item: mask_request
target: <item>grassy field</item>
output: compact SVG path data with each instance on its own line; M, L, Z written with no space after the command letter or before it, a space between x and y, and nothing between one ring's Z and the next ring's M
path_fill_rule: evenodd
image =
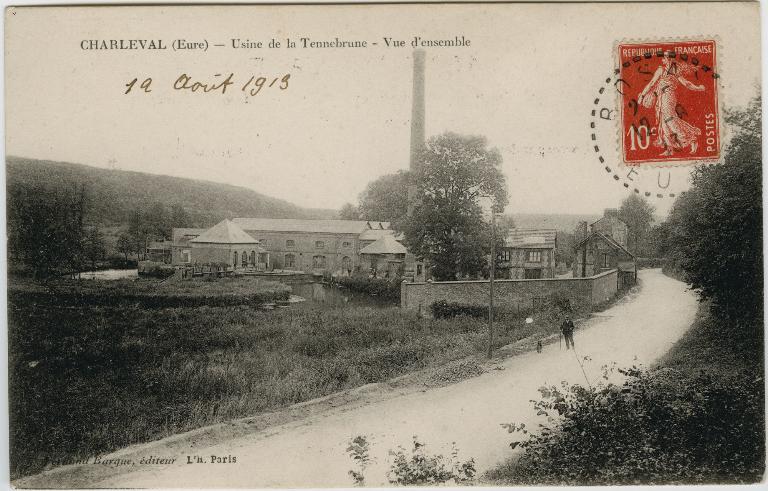
M28 279L14 278L9 281L9 299L18 303L29 303L55 305L72 308L83 305L94 306L112 306L137 304L145 308L258 305L279 300L287 300L290 294L290 288L279 282L250 278L220 278L215 281L181 281L148 279L134 280L129 279L105 281L90 280L80 281L61 278L41 283Z
M427 320L394 307L326 307L308 302L265 313L249 303L178 308L145 307L141 302L101 302L96 291L110 297L122 292L144 295L151 291L165 292L168 296L210 294L225 288L248 295L247 286L234 283L186 283L181 288L138 282L82 282L78 296L53 297L52 291L64 292L62 283L53 290L12 281L9 304L11 458L11 471L14 478L39 471L47 466L67 462L233 418L251 415L369 383L382 381L421 368L434 366L486 351L486 322L476 319ZM535 324L527 325L519 318L508 316L498 322L497 347L543 330L552 332L557 328L553 318L548 321L542 313ZM93 304L71 304L66 299L97 299Z

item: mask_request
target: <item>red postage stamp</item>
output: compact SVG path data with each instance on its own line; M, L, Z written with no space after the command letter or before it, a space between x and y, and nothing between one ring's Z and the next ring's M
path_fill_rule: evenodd
M718 78L715 40L692 41L622 44L618 46L620 77L617 87L621 98L621 123L623 159L626 165L638 165L663 162L678 163L718 159L720 155L720 119L717 90Z

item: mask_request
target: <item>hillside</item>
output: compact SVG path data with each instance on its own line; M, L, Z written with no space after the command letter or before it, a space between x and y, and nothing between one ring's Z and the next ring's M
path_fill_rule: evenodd
M125 223L130 212L135 209L145 209L158 201L167 206L179 204L187 211L195 225L203 227L212 225L224 218L237 216L279 218L336 218L336 210L305 209L283 200L270 197L242 187L205 181L137 172L105 169L78 164L14 157L6 157L6 179L9 192L16 186L40 186L64 189L79 189L84 183L91 198L90 218L103 226L117 226Z

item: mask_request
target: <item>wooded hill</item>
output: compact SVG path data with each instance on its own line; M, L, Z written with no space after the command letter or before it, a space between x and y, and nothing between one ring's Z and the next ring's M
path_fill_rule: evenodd
M130 171L105 169L79 164L15 157L6 157L6 180L9 193L17 186L53 188L65 190L80 190L84 184L89 197L89 221L106 227L124 225L133 209L146 210L155 203L160 202L167 206L179 205L185 209L195 226L205 227L210 226L225 218L241 217L290 218L336 218L336 210L302 208L286 201L270 197L242 187L205 181Z

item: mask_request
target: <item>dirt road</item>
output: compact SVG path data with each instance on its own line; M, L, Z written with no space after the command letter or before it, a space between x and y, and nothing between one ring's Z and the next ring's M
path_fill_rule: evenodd
M535 426L535 416L529 400L538 396L538 386L563 380L582 384L586 381L573 351L561 351L556 343L545 346L541 354L533 352L507 359L483 375L446 387L409 392L383 399L346 404L309 414L295 421L254 431L236 438L198 440L182 436L117 452L113 456L138 460L139 456L176 457L174 465L135 465L118 473L92 471L93 464L56 470L15 483L20 486L161 487L301 487L351 486L348 471L355 467L345 452L349 439L357 435L365 435L371 443L375 462L366 473L368 486L386 484L386 470L391 459L387 450L410 446L413 434L426 443L428 452L449 454L451 442L455 442L461 459L474 458L480 472L489 469L509 455L511 438L499 424L510 422L524 422ZM587 377L593 382L599 378L601 365L615 362L622 366L652 363L679 339L693 322L697 307L695 295L683 284L664 276L658 269L640 272L642 287L638 293L627 297L611 308L577 325L575 336L576 353L591 360L584 362ZM213 455L229 460L236 459L236 463L210 463ZM198 455L205 463L187 464L188 459L195 460Z

